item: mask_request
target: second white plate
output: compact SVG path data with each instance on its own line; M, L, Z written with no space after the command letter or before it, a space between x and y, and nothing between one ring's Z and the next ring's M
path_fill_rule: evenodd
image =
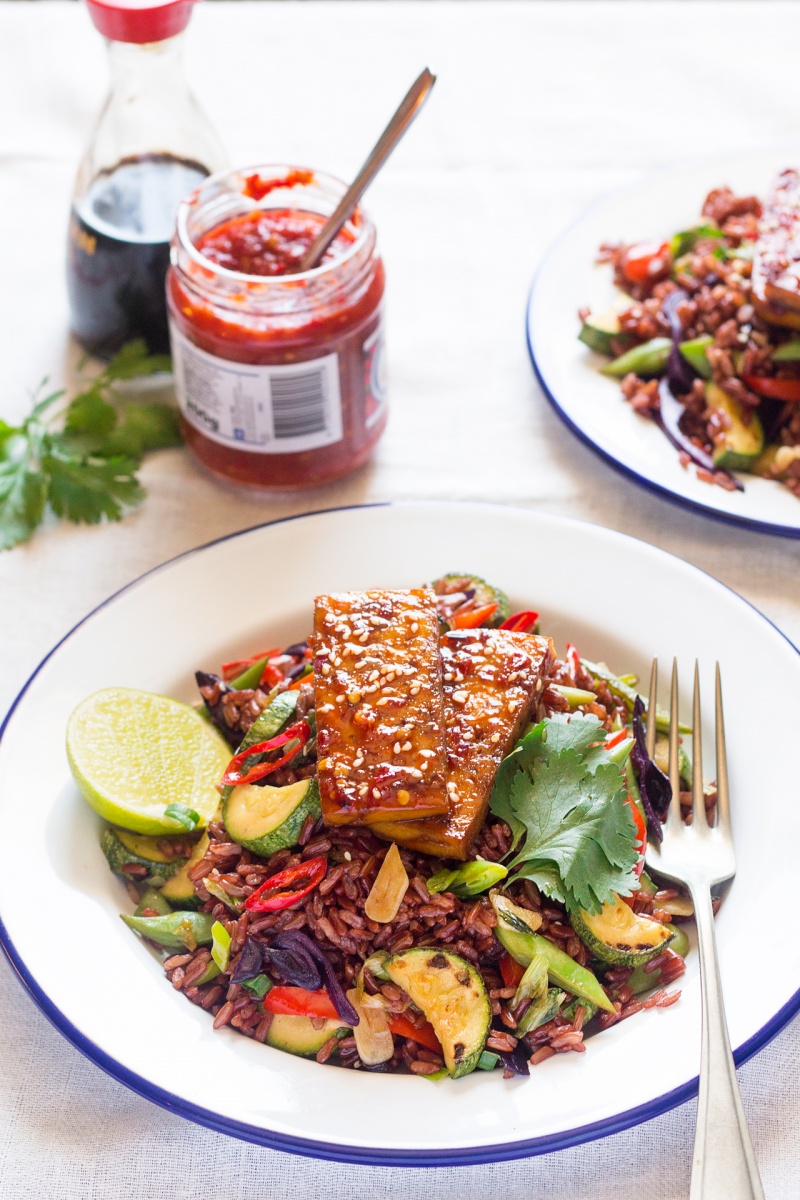
M617 382L598 373L604 361L577 341L580 328L577 314L580 307L606 308L614 292L610 267L594 265L602 242L632 242L664 238L699 221L704 198L712 188L728 184L737 193L764 196L777 171L796 162L798 156L789 149L707 159L647 178L593 206L554 244L537 273L530 297L527 318L528 343L533 365L543 389L565 423L613 466L646 487L675 502L723 520L773 534L800 538L800 501L781 485L744 474L745 492L729 492L698 480L693 467L682 468L676 451L654 423L638 416L623 398Z

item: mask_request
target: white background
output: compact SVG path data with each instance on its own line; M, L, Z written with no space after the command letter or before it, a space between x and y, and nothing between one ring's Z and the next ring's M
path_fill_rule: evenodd
M796 3L532 2L382 3L199 5L187 39L187 70L236 161L297 161L350 177L409 82L427 62L440 76L430 104L369 196L387 262L391 422L373 464L342 484L280 500L249 501L210 484L178 450L155 456L143 471L150 495L143 508L119 526L92 529L47 525L30 545L0 557L0 711L6 708L46 650L89 609L140 572L202 541L278 515L373 499L435 497L508 501L578 516L629 532L675 552L738 589L800 643L798 544L728 528L671 507L612 473L560 425L532 381L524 344L524 307L531 274L552 237L601 192L688 156L796 141L800 158L799 8ZM138 1099L84 1060L43 1020L4 964L0 969L0 1195L92 1200L174 1197L225 1200L370 1194L395 1198L522 1197L671 1200L687 1193L693 1105L593 1146L506 1166L413 1172L315 1164L211 1135ZM2 348L2 417L22 416L29 391L46 374L64 381L77 356L68 344L62 265L71 176L106 86L103 46L82 7L0 3L0 344ZM797 1086L800 1038L795 1025L739 1074L769 1198L800 1194ZM622 607L636 602L635 580L615 579L612 565L597 586L617 588ZM20 826L5 831L9 853L24 853L24 809L36 794L20 798ZM768 745L768 718L757 721L760 750ZM55 918L35 911L35 869L32 863L32 919ZM57 937L74 937L81 956L80 931L57 929Z

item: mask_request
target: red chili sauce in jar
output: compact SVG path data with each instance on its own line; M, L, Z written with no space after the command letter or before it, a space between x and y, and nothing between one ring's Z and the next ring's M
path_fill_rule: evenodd
M377 252L375 229L362 211L357 210L314 271L298 273L298 264L345 189L338 181L309 172L263 168L244 179L236 172L211 177L180 209L167 288L176 390L186 442L200 463L217 476L248 487L276 490L320 485L354 470L368 458L386 423L382 349L383 264Z

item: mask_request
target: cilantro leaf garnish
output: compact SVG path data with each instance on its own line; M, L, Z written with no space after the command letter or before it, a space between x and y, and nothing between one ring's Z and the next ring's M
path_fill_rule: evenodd
M119 521L127 509L139 504L145 495L136 475L142 456L149 451L181 444L176 412L169 405L126 400L114 393L116 383L170 368L168 356L148 354L145 343L140 339L126 344L84 390L53 414L55 403L64 399L64 391L53 392L35 401L28 417L17 427L0 421L0 549L7 549L28 539L42 520L48 505L56 515L77 522L93 524L105 519Z
M632 871L637 859L636 828L628 803L623 772L604 747L605 731L595 716L556 714L531 729L501 765L490 802L492 811L511 825L517 851L508 866L520 878L531 878L547 896L566 904L569 909L582 908L595 913L615 895L629 895L636 887Z
M0 446L0 549L7 549L28 539L43 517L47 495L47 484L44 475L36 469L30 455L27 439L15 432L14 438L4 438ZM19 438L19 446L12 444Z
M109 457L87 456L77 459L64 452L56 445L51 453L43 459L42 464L49 477L49 503L55 513L76 523L97 524L104 518L115 521L122 517L124 508L133 507L142 501L144 492L134 475L139 461L119 456Z

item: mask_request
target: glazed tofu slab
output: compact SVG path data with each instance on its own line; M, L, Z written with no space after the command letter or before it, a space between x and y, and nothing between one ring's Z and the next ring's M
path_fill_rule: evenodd
M398 823L448 812L443 685L437 614L433 594L428 588L408 591L381 590L323 595L316 599L314 626L314 676L318 753L318 777L323 817L328 824L371 824L389 819Z
M497 768L522 733L543 690L555 657L551 639L494 629L449 632L440 639L445 706L449 809L447 816L405 824L393 820L374 826L374 832L409 848L442 857L465 860L485 818Z
M800 171L789 169L779 175L765 204L760 222L752 270L753 303L760 316L772 323L796 328L800 328Z

